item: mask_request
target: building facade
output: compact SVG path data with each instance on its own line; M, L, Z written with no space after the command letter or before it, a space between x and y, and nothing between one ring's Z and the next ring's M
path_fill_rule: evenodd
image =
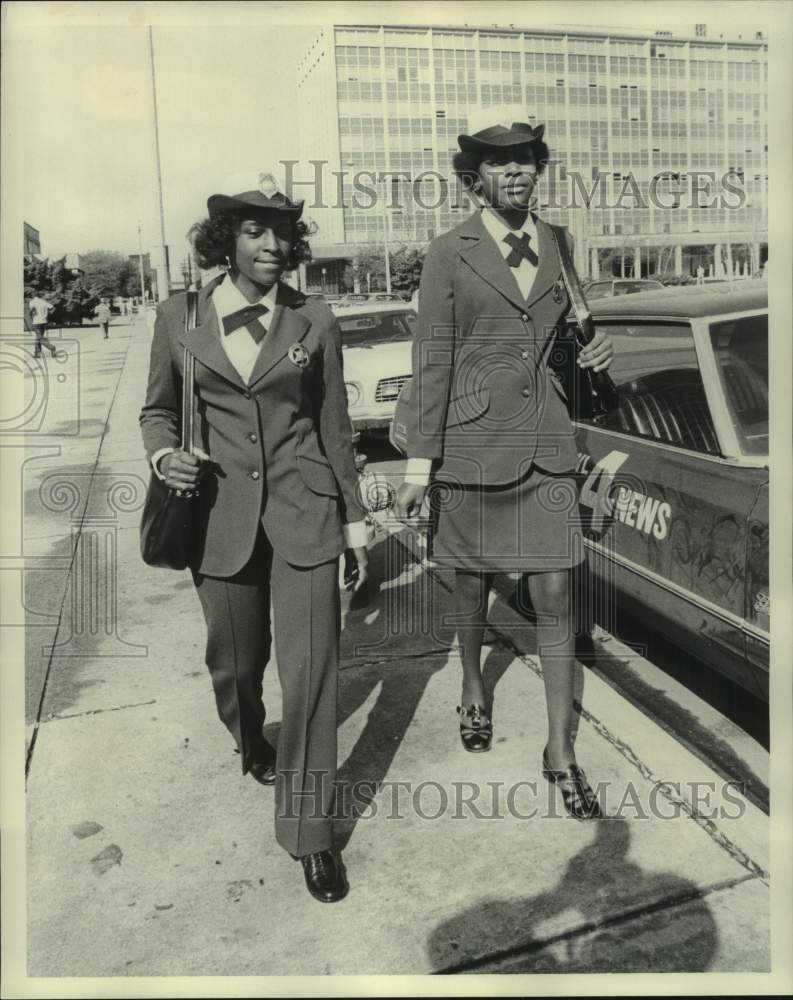
M39 230L34 227L27 222L23 222L23 254L26 258L28 256L41 255L41 239Z
M319 32L298 67L301 156L298 169L313 182L301 194L318 229L313 241L316 263L308 268L308 288L319 289L321 271L339 273L339 261L355 256L355 248L368 244L423 245L464 218L472 209L449 176L457 135L466 131L470 108L521 103L531 124L544 123L553 161L539 187L540 213L547 221L568 225L576 238L577 263L584 274L694 274L699 264L714 277L757 272L767 256L767 40L708 39L701 24L690 37L586 30L539 30L337 25Z

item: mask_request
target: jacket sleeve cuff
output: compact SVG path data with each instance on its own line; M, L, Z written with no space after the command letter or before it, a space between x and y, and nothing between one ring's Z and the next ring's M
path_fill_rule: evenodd
M404 477L404 482L415 485L424 486L428 485L432 466L432 459L424 458L409 458L407 462Z
M346 548L359 548L366 547L368 542L368 528L365 520L361 520L344 524L343 529Z
M150 463L154 472L161 481L165 481L165 477L160 470L159 465L160 462L165 455L174 453L176 449L172 447L160 448L151 455Z

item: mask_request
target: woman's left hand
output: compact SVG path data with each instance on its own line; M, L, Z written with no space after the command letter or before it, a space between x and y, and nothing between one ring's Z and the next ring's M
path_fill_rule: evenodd
M586 347L581 350L578 359L578 364L584 368L591 368L596 372L607 369L611 365L613 358L613 343L610 336L599 330Z
M368 552L366 547L357 547L350 550L353 554L356 566L353 575L345 579L345 586L348 591L354 593L361 589L366 583L368 575Z

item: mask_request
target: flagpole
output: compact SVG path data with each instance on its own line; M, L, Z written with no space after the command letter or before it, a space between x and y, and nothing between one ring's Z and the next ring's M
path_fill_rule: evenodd
M170 292L170 279L168 253L165 232L164 209L159 139L159 129L156 86L153 33L153 29L150 24L148 28L149 46L149 57L153 114L154 147L159 213L160 235L161 243L156 264L157 280L157 295L159 302L168 299Z

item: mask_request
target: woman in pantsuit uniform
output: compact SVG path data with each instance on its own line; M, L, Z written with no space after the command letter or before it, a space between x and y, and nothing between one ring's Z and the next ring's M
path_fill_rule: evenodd
M522 109L490 109L471 115L471 135L460 135L453 167L482 209L430 244L421 278L419 316L413 347L413 385L414 425L409 435L407 472L397 498L396 513L404 517L418 513L432 478L433 560L455 570L455 605L463 672L461 704L458 708L462 744L470 753L490 750L493 732L479 661L493 574L509 571L525 572L534 609L541 617L537 635L546 693L548 736L541 766L545 777L560 788L567 811L579 819L599 815L598 804L574 755L573 736L574 635L570 571L584 558L573 469L577 460L573 428L566 408L564 388L548 366L557 326L570 308L550 227L528 209L549 154L543 139L544 127L525 124ZM600 333L580 355L580 364L599 370L609 367L612 351L610 340Z
M276 792L275 839L302 863L307 887L316 900L333 903L346 895L348 885L340 859L332 852L332 814L336 761L336 710L339 631L338 557L346 547L354 550L360 588L366 577L366 523L358 492L344 382L339 327L325 302L304 296L278 279L306 256L306 227L299 220L303 207L282 193L272 172L254 173L228 177L222 191L208 198L209 215L190 232L201 266L223 266L224 272L200 291L197 327L185 333L185 295L174 296L159 306L152 347L148 391L140 418L146 451L155 470L172 488L193 489L200 479L195 546L190 566L208 629L206 656L219 714L237 744L243 771ZM277 752L263 736L262 676L271 651L270 604L283 705ZM185 344L195 359L197 433L204 458L180 452L182 358Z

